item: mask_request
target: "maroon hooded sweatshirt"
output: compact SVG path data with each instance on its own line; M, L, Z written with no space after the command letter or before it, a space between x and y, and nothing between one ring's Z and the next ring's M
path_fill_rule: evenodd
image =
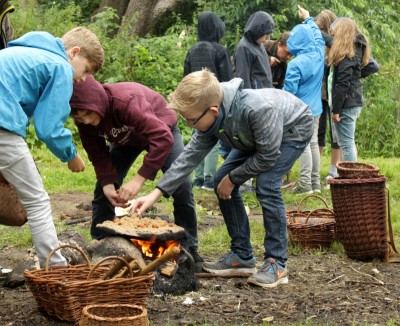
M117 146L131 146L136 149L142 149L148 152L145 156L141 167L137 173L147 179L154 180L158 171L164 163L173 145L174 140L170 129L177 124L177 116L175 112L167 107L167 103L163 96L143 85L132 82L126 82L103 85L89 75L84 82L75 83L70 103L72 109L83 109L96 112L100 115L101 120L98 126L77 124L82 143L94 167L97 178L102 186L117 183L116 170L112 163L107 142Z

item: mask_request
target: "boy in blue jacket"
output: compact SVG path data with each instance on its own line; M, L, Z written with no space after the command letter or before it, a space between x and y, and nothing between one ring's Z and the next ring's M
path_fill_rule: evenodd
M82 172L85 166L72 141L71 132L64 125L70 113L69 101L72 94L73 84L85 80L87 75L97 72L103 65L104 53L98 38L86 28L78 27L69 31L60 39L46 32L30 32L9 43L7 48L0 51L0 172L15 189L18 197L27 212L27 217L40 266L43 267L48 254L59 245L51 211L50 200L24 138L26 137L26 128L32 118L37 136L62 162L67 162L68 168L73 172ZM66 265L66 259L57 251L51 258L50 265Z

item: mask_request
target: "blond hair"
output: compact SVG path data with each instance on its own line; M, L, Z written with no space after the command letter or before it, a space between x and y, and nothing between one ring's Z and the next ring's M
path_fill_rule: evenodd
M334 37L329 55L328 64L331 66L336 66L346 57L350 59L354 58L356 50L355 42L357 37L363 38L366 44L365 49L363 49L362 58L362 66L367 65L370 57L370 47L369 42L367 37L361 33L361 31L356 23L352 19L343 17L336 20L333 24Z
M169 106L177 112L186 112L194 110L200 111L212 106L220 105L222 101L223 95L222 89L216 76L207 69L203 69L203 70L190 73L183 78L175 91L169 95Z
M64 44L66 50L68 50L75 46L80 48L79 54L84 58L88 59L89 63L93 65L96 72L102 68L104 61L104 51L97 36L92 32L88 29L83 27L77 27L64 34L61 38Z
M336 15L330 10L323 10L315 17L315 21L316 25L320 28L320 30L326 33L330 34L330 27L333 22L336 18Z

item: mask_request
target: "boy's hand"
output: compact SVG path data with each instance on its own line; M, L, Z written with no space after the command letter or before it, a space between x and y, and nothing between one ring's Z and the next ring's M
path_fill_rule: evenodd
M135 177L125 184L121 186L121 187L118 191L119 197L119 201L124 202L126 202L134 198L139 192L143 186L146 180L146 179L141 176L138 174L136 174Z
M279 64L280 64L280 60L278 58L271 56L270 59L270 63L271 67L273 67Z
M232 183L228 175L222 179L217 188L217 193L219 198L222 199L227 200L231 199L231 193L235 186L236 185Z
M333 122L337 123L340 122L341 118L340 119L340 114L333 114L332 117Z
M85 164L84 162L78 153L77 154L75 157L75 158L68 162L68 168L73 172L81 172L85 170Z
M120 201L119 196L113 184L110 184L103 186L103 192L106 197L109 201L114 207L120 207L125 208L129 206L130 205L129 203Z
M310 12L300 6L299 4L298 6L298 12L300 19L305 20L310 17L309 13Z
M149 208L160 198L164 195L163 194L160 190L156 188L149 194L145 196L140 197L136 199L135 200L131 208L131 214L136 213L139 215L141 215Z

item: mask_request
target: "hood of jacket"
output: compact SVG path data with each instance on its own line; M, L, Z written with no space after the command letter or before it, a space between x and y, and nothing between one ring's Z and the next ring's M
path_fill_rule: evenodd
M198 18L198 41L202 41L217 42L223 37L225 30L225 24L218 15L211 11L205 11L200 14Z
M19 46L28 47L45 50L53 53L60 56L66 60L67 60L67 57L64 45L61 39L55 37L47 32L28 32L19 38L15 40L8 43L8 47Z
M314 37L312 29L309 25L305 24L299 24L293 28L287 42L288 50L292 55L297 56L302 53L310 52L315 50Z
M16 9L6 0L0 0L0 17L2 20L3 16L7 13L12 12Z
M72 109L79 110L86 110L95 112L99 114L102 119L105 117L108 107L109 103L109 99L107 94L102 84L95 79L92 75L88 75L85 81L78 83L74 83L73 94L70 100L70 105Z
M244 36L251 42L256 44L258 39L264 35L271 35L274 30L275 24L273 18L267 13L263 11L258 11L251 15L247 22L245 26L244 32Z

